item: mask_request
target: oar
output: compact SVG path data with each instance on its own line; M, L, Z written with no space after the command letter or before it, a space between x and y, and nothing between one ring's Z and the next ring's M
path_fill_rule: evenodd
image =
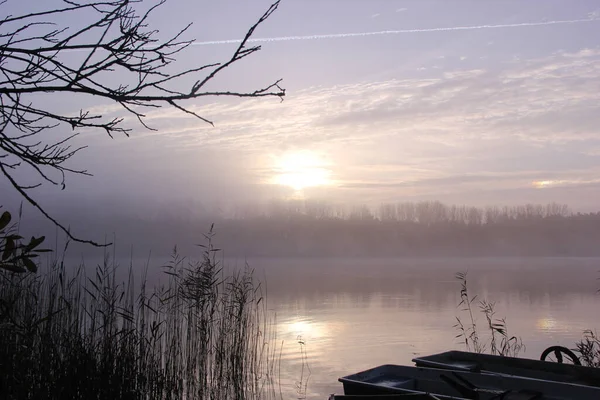
M451 386L456 390L463 396L475 400L479 400L479 394L477 390L478 388L470 382L461 376L457 375L457 374L453 372L451 373L456 380L444 375L440 375L440 378L445 382Z

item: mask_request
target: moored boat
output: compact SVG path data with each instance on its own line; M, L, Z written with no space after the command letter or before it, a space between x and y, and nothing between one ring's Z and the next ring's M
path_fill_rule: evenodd
M338 379L343 385L345 395L373 395L396 394L432 394L440 399L448 399L463 400L467 399L484 400L511 399L534 400L583 400L600 399L600 388L574 384L504 375L498 375L433 368L429 368L393 365L383 365Z
M500 375L504 375L566 383L600 387L600 369L581 366L527 359L458 351L450 351L412 359L418 367L422 367Z
M332 394L329 398L329 400L439 400L440 398L432 394L416 393L409 393L407 394L399 394L377 395L344 395Z

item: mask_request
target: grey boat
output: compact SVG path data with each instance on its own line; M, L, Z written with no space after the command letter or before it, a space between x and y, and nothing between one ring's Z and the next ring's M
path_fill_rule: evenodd
M600 388L574 384L504 375L498 375L433 368L429 368L393 365L383 365L338 379L343 385L345 395L423 394L432 394L440 399L471 400L595 400L600 399Z
M570 383L591 386L600 387L600 369L581 366L535 360L474 353L459 351L450 351L423 357L418 357L413 359L417 367L422 367L500 375L504 375L566 383Z
M329 398L329 400L439 400L440 398L432 394L414 393L410 393L408 394L398 394L376 395L342 395L332 394Z

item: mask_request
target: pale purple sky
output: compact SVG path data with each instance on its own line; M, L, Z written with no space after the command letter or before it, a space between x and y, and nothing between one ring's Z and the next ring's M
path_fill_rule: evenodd
M150 114L149 123L160 131L150 133L137 124L131 138L117 137L113 141L101 132L85 132L78 141L89 145L73 162L95 174L92 178L69 177L67 191L43 190L49 202L85 197L91 205L109 198L157 202L192 199L200 202L225 204L290 197L376 205L382 202L430 200L472 205L561 202L583 210L599 210L600 188L600 28L600 7L596 1L467 1L283 0L278 11L256 32L255 38L277 38L263 43L263 50L231 68L215 83L224 88L252 89L282 78L288 94L282 104L277 99L233 101L216 99L191 107L216 123L214 128L171 109L162 109ZM152 20L163 33L173 32L187 22L195 23L187 36L202 43L187 49L179 60L184 67L226 58L236 46L220 42L242 37L246 29L268 8L270 1L226 1L170 0ZM59 106L77 113L81 104L65 98ZM111 117L116 109L93 103L89 105ZM14 0L1 7L19 7Z

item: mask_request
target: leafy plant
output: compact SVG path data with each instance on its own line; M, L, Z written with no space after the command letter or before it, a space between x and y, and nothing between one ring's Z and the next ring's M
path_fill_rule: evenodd
M18 234L17 224L11 224L12 220L11 212L5 211L0 216L0 268L12 272L19 273L23 273L27 271L33 272L37 272L37 265L34 260L40 253L49 252L52 250L40 248L40 245L45 241L45 236L36 237L32 236L28 243L24 238ZM18 217L21 218L21 210Z
M583 338L578 342L576 342L574 351L580 354L579 359L584 366L592 367L596 368L600 368L600 339L593 330L585 330L583 333Z

